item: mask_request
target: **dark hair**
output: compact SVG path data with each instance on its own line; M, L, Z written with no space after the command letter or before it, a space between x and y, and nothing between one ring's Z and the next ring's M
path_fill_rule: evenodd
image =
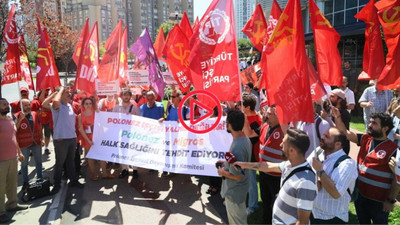
M341 131L338 129L334 127L330 128L331 130L332 128L337 130L340 133L336 136L334 136L334 142L340 142L342 147L342 149L345 144L347 140L346 134Z
M94 99L89 97L84 98L81 102L82 108L84 105L84 104L87 100L91 101L93 109L94 108L96 107Z
M227 113L226 123L231 124L233 130L236 131L240 131L243 129L245 120L244 114L240 110L234 109L229 109Z
M253 111L255 110L255 108L257 101L256 97L254 95L246 93L243 93L242 97L243 101L243 106L245 107L250 106L250 110Z
M379 118L381 122L381 128L386 127L390 128L386 131L386 135L388 135L393 128L394 127L392 119L389 114L380 112L381 113L372 113L370 117L374 119Z
M310 140L307 134L303 131L297 129L293 129L291 128L287 130L288 139L288 144L295 148L300 154L305 155L310 145Z
M342 100L339 105L339 108L342 109L347 109L347 103L346 99L343 99L338 96L338 98Z
M247 82L246 85L249 86L252 90L254 88L254 84L251 82Z
M349 60L345 60L344 63L349 63L351 66L351 62Z
M7 101L7 99L0 97L0 101L4 101L3 100Z

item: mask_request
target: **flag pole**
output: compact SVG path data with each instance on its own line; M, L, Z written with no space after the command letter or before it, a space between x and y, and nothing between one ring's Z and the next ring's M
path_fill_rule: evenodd
M24 112L22 102L22 98L20 88L20 81L17 81L17 85L18 89L19 97L20 100L19 100L21 111L23 114Z

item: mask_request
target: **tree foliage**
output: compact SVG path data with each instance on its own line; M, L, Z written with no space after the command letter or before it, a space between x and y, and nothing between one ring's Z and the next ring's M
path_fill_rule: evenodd
M170 21L165 21L167 22L162 23L158 29L157 30L157 35L161 27L163 27L164 35L164 37L168 37L167 36L169 32L173 27L176 23L174 23Z
M249 57L250 55L250 51L253 46L250 40L246 39L242 38L244 39L238 39L238 45L239 57L241 58L245 57Z
M7 22L9 9L8 6L7 1L0 1L0 59L4 56L6 51L5 48L5 42L3 38L3 34L6 22Z
M23 22L22 29L26 37L29 52L35 52L37 49L38 37L37 22L36 18L39 18L43 29L46 28L49 35L51 45L55 59L58 60L63 64L64 68L59 68L69 72L69 65L72 60L72 56L74 52L76 44L79 38L78 31L72 29L69 24L70 18L64 15L63 21L60 21L58 14L55 8L53 7L43 5L43 13L41 14L34 12L35 5L34 1L20 0L21 8L19 12L24 17ZM28 57L32 58L32 54Z

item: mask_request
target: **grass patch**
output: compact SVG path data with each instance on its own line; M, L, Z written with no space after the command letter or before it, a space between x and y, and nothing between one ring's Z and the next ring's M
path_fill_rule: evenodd
M365 130L364 121L362 116L352 116L351 119L350 123L350 127L359 131L363 133L365 132Z

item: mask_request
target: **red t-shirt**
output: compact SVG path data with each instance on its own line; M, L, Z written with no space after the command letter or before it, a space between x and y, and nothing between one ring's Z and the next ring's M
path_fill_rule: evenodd
M0 119L0 140L1 146L0 157L0 161L3 161L15 158L17 155L17 150L18 148L16 138L16 129L15 124L11 117L6 118L8 119Z

